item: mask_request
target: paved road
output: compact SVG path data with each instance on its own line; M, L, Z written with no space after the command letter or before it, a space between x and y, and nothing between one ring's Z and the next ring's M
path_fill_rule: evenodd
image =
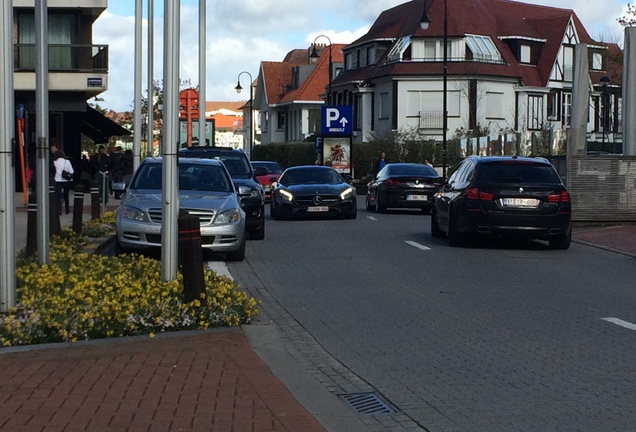
M634 279L636 263L633 258L577 244L567 251L551 251L544 242L487 242L463 249L449 248L443 240L432 239L428 233L429 217L407 212L378 215L361 211L356 221L268 221L267 241L248 243L247 262L230 264L230 272L268 305L269 318L281 327L289 351L333 393L374 392L396 409L397 413L363 418L370 430L489 431L633 431L636 409L632 396L636 377L632 360L636 352L636 332L619 324L636 322Z

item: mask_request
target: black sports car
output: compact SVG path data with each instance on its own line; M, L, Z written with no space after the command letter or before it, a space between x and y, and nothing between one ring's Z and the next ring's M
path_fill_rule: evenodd
M279 219L300 216L343 216L349 219L355 219L357 215L356 189L334 169L327 166L320 166L310 165L293 167L286 169L277 182L273 183L272 196L270 204L270 213L273 219Z
M366 201L366 210L374 210L382 214L389 208L415 208L420 209L425 213L429 213L433 205L433 196L443 184L443 179L433 167L424 164L408 163L390 163L385 166L367 186Z

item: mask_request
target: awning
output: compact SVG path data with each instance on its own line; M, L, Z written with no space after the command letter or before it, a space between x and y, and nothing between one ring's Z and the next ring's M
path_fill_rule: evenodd
M81 113L80 118L81 128L81 132L93 140L97 144L107 143L112 136L128 136L132 133L106 117L98 111L88 105L85 112Z

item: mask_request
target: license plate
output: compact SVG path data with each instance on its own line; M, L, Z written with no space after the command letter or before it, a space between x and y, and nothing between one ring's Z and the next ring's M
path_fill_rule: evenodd
M504 207L530 208L535 208L539 205L540 201L538 199L524 198L503 198L502 203Z
M315 206L311 207L308 207L307 210L309 212L327 212L329 211L329 207L325 206Z
M407 201L427 201L428 199L426 195L407 195L406 198Z
M271 190L271 186L269 185L265 185L264 187L264 191L267 192L269 192Z

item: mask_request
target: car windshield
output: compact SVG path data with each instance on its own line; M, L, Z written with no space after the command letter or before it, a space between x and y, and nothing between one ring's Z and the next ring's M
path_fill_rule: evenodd
M222 167L217 165L191 164L179 163L179 175L178 179L180 191L198 191L233 192L233 188L230 180ZM135 177L131 189L162 190L162 164L143 164Z
M267 169L268 174L280 174L282 171L282 169L278 163L274 162L251 162L253 168L263 167Z
M415 164L411 165L388 165L388 176L411 176L434 177L439 177L439 175L435 169L429 166L425 165L418 165Z
M551 184L560 183L560 179L553 167L542 164L526 163L503 163L490 163L480 164L475 174L475 180L480 181L504 183L515 183L532 184L547 183Z
M288 171L280 178L279 182L284 185L305 184L335 184L342 183L343 179L337 171L330 169L314 169L310 168L308 169L297 169Z

